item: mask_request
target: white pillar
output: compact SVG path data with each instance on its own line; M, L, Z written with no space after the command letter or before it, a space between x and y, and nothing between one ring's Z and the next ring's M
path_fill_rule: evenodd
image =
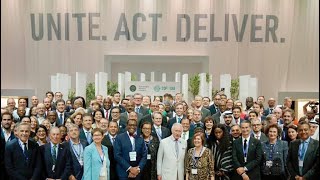
M239 76L239 99L245 106L245 100L249 95L249 85L250 75L242 75L244 76Z
M180 72L176 72L175 75L175 82L181 82L181 73Z
M162 82L166 82L166 73L162 73Z
M206 73L201 73L199 74L200 78L199 92L199 96L200 95L203 97L208 96L208 90L207 86L208 87L206 79Z
M55 75L51 75L51 91L53 92L57 92L57 76Z
M99 78L98 73L95 73L95 96L97 96L99 92Z
M183 94L183 99L188 102L189 105L189 81L188 74L183 74L182 77L182 87L181 91Z
M229 74L221 74L220 77L220 88L225 88L224 94L227 95L227 98L231 98L231 92L230 94L231 86L231 75Z
M122 73L118 73L118 90L121 94L122 96L124 94L125 90L125 75Z
M152 72L150 73L151 75L150 81L153 82L155 81L155 72Z
M131 72L125 72L125 83L132 81L131 80Z
M140 81L142 82L146 81L145 78L145 73L140 73Z
M81 96L85 98L86 98L86 90L87 78L87 74L85 73L76 72L76 88L75 95L77 96Z
M249 96L253 97L254 100L257 99L258 95L258 79L253 77L250 77L249 80L248 88L248 92Z
M108 78L108 74L104 72L99 72L98 75L98 80L99 88L98 95L103 95L101 96L106 97L108 93L107 90L107 84Z

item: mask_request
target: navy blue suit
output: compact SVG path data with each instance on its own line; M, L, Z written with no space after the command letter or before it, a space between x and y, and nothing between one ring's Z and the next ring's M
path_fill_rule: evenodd
M128 174L127 170L130 166L133 167L139 166L141 170L143 169L147 161L147 151L145 147L144 141L141 137L137 136L135 136L135 151L137 156L136 157L136 161L130 161L129 152L133 151L131 142L127 132L117 135L116 139L114 143L114 157L117 162L116 168L119 179L128 179L129 172ZM140 173L136 178L136 179L140 179L141 178Z
M173 125L173 124L177 122L177 114L176 116L170 119L169 120L169 124L168 122L167 127L170 131L171 133L171 129ZM183 117L181 120L184 118L186 118L184 114ZM179 123L181 123L180 121Z
M70 159L71 155L69 150L63 144L59 144L57 158L55 168L56 169L52 170L53 164L52 156L51 151L51 143L47 143L47 144L40 146L40 157L39 161L41 162L41 166L42 178L39 179L42 179L49 178L67 180L68 178L71 174L71 164Z
M15 139L11 141L6 145L5 154L5 165L8 175L10 179L18 180L31 179L38 179L40 172L39 168L36 163L39 147L37 143L33 141L29 140L28 141L26 156L24 153L22 147L19 143L19 139Z
M81 180L83 175L83 166L81 166L77 158L75 152L74 154L73 148L71 142L72 141L67 141L63 143L64 147L70 151L71 156L70 160L71 169L71 173L77 180ZM81 140L80 138L80 143L81 143L83 148L82 153L84 152L84 149L87 145L88 147L88 142L85 140Z

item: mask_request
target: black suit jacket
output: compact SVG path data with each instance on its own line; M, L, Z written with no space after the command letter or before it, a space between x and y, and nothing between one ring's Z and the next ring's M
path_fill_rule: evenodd
M220 123L220 120L221 112L219 111L217 112L211 116L214 120L215 121L215 125L216 124Z
M106 146L108 149L108 154L110 162L110 178L111 180L115 180L119 179L116 171L116 162L114 156L113 143L112 145L111 140L109 136L110 135L105 135L103 139L102 140L102 145Z
M70 115L70 113L64 112L63 114L64 118L63 121L65 122ZM62 123L60 121L58 113L57 115L56 122L57 126L61 125Z
M5 151L5 164L8 175L10 179L15 180L36 179L38 179L40 172L39 167L37 167L37 158L39 147L37 143L33 141L29 140L28 139L28 144L27 157L24 155L23 150L19 143L19 139L15 139L13 140L7 144Z
M290 142L288 153L287 161L287 165L290 176L290 179L294 180L296 175L302 176L306 179L308 180L315 179L319 176L320 169L319 168L319 141L312 139L311 138L304 158L303 165L302 174L299 173L299 158L298 160L299 147L301 140L299 139L294 141Z
M247 175L248 175L250 179L259 180L261 179L260 174L260 167L263 153L262 148L260 141L256 139L251 137L248 143L247 162L244 161L244 155L243 150L242 137L233 141L233 162L234 170L236 171L237 168L242 167L246 167L248 170ZM232 179L237 180L237 179L242 180L242 177L235 172L233 177Z
M216 107L215 104L213 104L209 106L209 108L211 115L215 114L217 111L215 107ZM217 108L218 108L218 107L217 106Z
M160 140L160 142L162 138L163 139L170 136L171 134L171 132L168 128L161 126L161 135L162 135ZM154 137L158 137L158 135L157 134L154 126L152 126L152 134Z
M148 114L144 116L143 117L139 123L138 126L138 128L141 128L141 125L146 121L148 121L153 124L152 117L152 115L150 114ZM161 125L166 127L167 125L167 117L162 115L162 123Z
M54 170L52 170L53 164L51 150L51 143L47 143L47 144L40 146L40 154L39 161L41 162L41 166L42 178L39 179L43 179L50 178L56 179L67 180L71 173L71 158L70 160L71 155L69 149L66 148L64 144L59 144L57 157L56 164Z
M171 133L171 129L173 125L173 124L177 122L177 117L175 117L177 116L173 117L169 119L169 123L167 123L167 127L170 131ZM185 114L184 116L183 114L183 118L186 118Z
M77 180L81 180L83 175L83 166L81 166L77 158L75 152L74 154L73 148L70 142L71 141L67 141L63 143L62 143L64 147L70 151L71 156L70 160L71 170L70 174L71 174L76 177ZM84 149L87 145L88 147L88 142L85 140L80 139L80 143L82 144L83 149L82 154L84 151Z

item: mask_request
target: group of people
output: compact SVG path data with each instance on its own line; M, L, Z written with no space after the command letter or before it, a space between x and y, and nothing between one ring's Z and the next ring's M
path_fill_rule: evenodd
M184 101L180 92L175 95L166 94L162 97L155 97L152 101L150 96L144 96L138 93L121 98L121 94L117 92L110 96L105 97L98 95L87 108L84 98L79 96L65 101L60 91L55 93L48 91L42 104L36 96L31 97L32 106L28 109L26 99L19 98L17 108L14 99L9 98L6 107L1 110L1 144L0 161L1 179L31 179L110 180L123 179L170 180L174 179L185 180L216 179L220 180L239 179L277 179L282 180L287 179L300 180L315 179L320 175L319 158L319 126L318 111L315 101L310 101L303 107L305 116L297 120L294 116L294 112L291 108L292 102L291 98L285 98L283 105L276 105L275 99L271 98L267 101L268 107L264 107L265 100L263 96L259 96L255 102L252 97L247 97L244 108L241 102L228 99L226 95L219 93L214 96L212 101L207 97L196 96L190 104Z

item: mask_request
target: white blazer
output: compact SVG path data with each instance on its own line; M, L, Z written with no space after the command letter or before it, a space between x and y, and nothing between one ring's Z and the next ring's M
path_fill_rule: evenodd
M175 144L173 136L172 135L162 140L161 140L157 156L157 175L158 175L162 176L162 180L183 180L184 178L184 160L187 146L187 142L181 138L179 138L179 156L177 157L175 148Z

